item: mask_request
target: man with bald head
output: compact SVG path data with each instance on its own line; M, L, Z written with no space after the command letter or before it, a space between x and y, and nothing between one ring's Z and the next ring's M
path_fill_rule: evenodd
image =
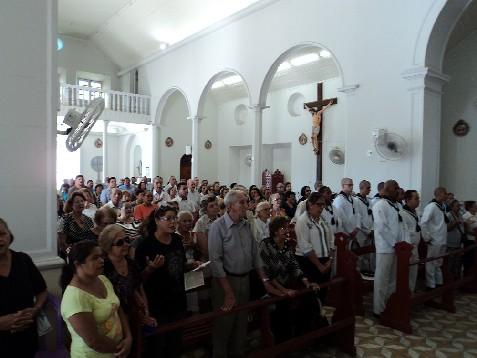
M446 251L447 237L447 225L448 219L445 212L444 204L447 198L447 193L446 189L442 187L437 187L434 192L434 198L425 208L421 220L422 237L427 243L427 258L443 255ZM429 290L443 284L443 278L441 269L442 259L431 261L426 263L426 286Z
M387 299L395 291L396 275L396 264L394 248L395 244L403 240L404 232L404 226L402 218L399 212L399 208L396 201L399 193L399 186L397 182L393 180L387 180L384 185L384 197L374 205L372 211L374 219L374 233L376 252L376 268L374 280L373 307L374 314L378 316L384 311Z
M359 231L356 236L359 244L362 247L367 246L372 244L373 217L368 196L370 192L371 188L370 182L366 180L362 180L359 185L359 193L356 195L355 206L356 211L359 216L359 223L360 221ZM359 264L362 274L373 274L375 267L375 255L371 253L369 254L360 256Z
M353 189L353 180L350 178L343 178L341 181L342 190L334 200L333 202L333 206L337 213L340 219L343 230L346 234L353 238L354 238L359 231L359 223L358 214L355 205L356 205L355 200L352 195Z

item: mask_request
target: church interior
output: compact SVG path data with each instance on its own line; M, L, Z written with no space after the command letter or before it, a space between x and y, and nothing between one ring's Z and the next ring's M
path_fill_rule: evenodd
M471 160L477 152L477 0L332 1L328 0L100 0L18 0L0 2L0 152L0 215L15 236L10 248L28 254L45 279L49 292L60 298L59 276L65 261L58 256L57 197L65 180L81 176L103 186L105 178L147 177L151 192L157 176L185 181L196 177L225 185L236 182L246 188L265 185L266 174L281 173L281 182L290 182L297 197L302 187L328 186L333 193L340 193L343 178L352 178L356 192L362 179L371 182L370 197L377 194L377 184L391 179L420 194L419 216L434 197L436 187L444 187L462 202L477 200L477 161ZM363 313L353 318L353 349L341 349L322 340L301 346L291 357L477 357L477 301L474 293L462 290L470 281L455 286L451 294L443 288L434 296L452 300L453 312L427 304L412 304L409 332L384 324L388 316L372 317L372 284L359 283ZM103 98L101 112L72 152L67 147L71 129L64 123L72 109L84 116L97 98ZM248 355L263 343L254 331L248 338ZM209 352L200 345L184 356L205 357ZM331 321L336 308L325 306L324 310ZM54 338L49 337L47 346L54 351ZM477 268L473 285L477 290ZM51 308L47 314L53 323Z

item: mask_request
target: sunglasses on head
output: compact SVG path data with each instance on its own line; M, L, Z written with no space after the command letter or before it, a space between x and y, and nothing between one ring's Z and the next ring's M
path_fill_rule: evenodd
M129 237L127 235L126 237L118 240L114 243L111 245L114 246L121 247L125 245L125 244L129 244L131 241Z

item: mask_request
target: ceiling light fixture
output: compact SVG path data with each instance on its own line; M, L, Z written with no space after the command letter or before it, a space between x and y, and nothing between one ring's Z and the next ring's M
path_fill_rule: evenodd
M325 58L329 58L331 57L331 53L329 51L325 50L321 50L319 54L321 58L322 57Z
M234 76L227 77L222 80L224 84L229 85L237 84L238 83L242 82L242 78L238 75L232 75Z
M299 66L318 61L320 58L320 56L316 53L310 53L292 59L290 60L291 64L295 66Z
M211 87L213 89L215 89L223 87L225 84L221 81L217 81L213 83Z
M159 46L160 50L165 50L168 46L168 44L163 42L163 44L162 42Z
M278 72L284 71L290 69L291 67L290 63L286 61L282 63L278 66L277 71Z

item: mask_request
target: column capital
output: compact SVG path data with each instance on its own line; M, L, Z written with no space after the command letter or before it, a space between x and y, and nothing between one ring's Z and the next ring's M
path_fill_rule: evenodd
M262 111L262 110L270 108L270 106L266 106L259 104L256 104L249 106L249 109L251 109L255 111L255 112Z
M429 67L421 66L418 66L407 69L401 75L403 79L409 81L409 90L425 89L438 94L442 94L442 88L446 83L450 81L451 77L441 72Z
M200 120L207 118L204 116L200 116L196 115L194 116L188 116L187 119L193 121L197 120L200 121L202 121Z
M347 94L352 94L356 92L356 90L361 86L358 84L353 84L349 85L345 85L337 89L339 92Z

